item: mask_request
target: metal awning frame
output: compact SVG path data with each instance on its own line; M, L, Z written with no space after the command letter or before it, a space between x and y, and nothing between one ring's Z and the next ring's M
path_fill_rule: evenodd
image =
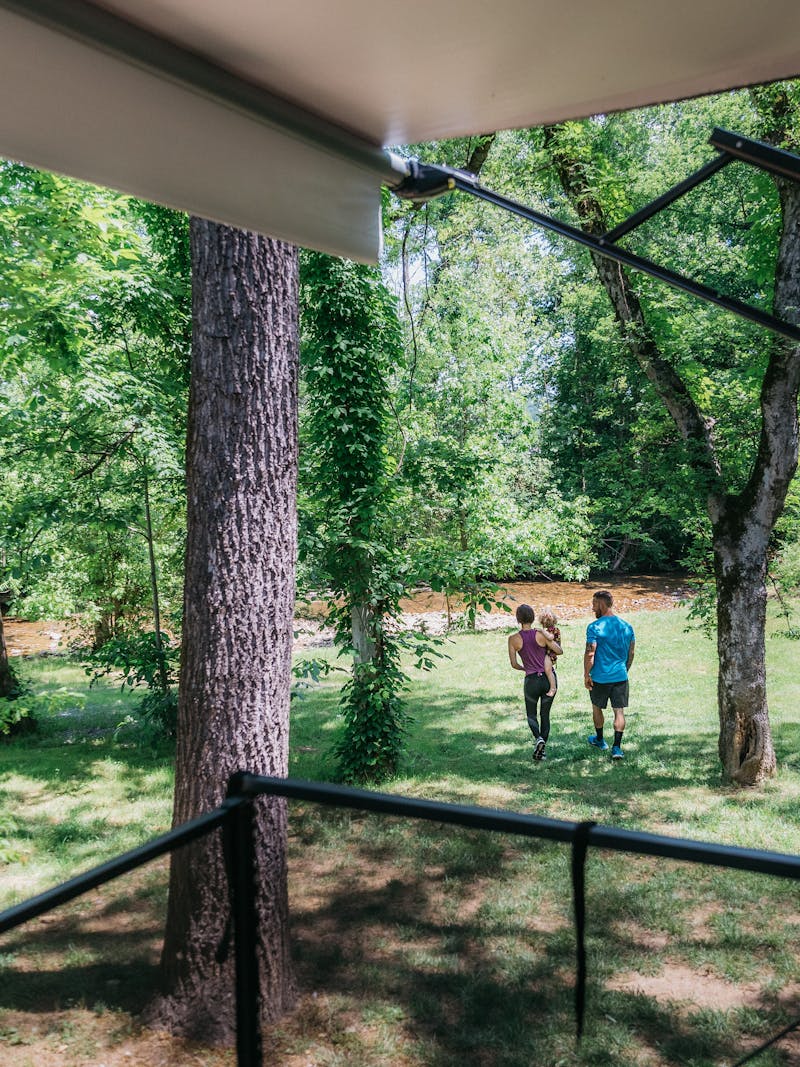
M604 234L594 235L483 187L475 175L448 167L409 161L410 176L394 190L398 196L415 201L429 200L451 191L459 190L500 207L558 235L585 247L594 253L646 274L704 301L709 302L795 342L800 342L800 326L781 319L755 306L726 295L700 282L619 247L616 242L735 160L744 162L782 178L800 182L800 157L782 149L716 127L708 141L719 151L713 159Z

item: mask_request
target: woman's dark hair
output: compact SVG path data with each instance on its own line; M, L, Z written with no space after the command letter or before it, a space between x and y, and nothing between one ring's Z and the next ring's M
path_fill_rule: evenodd
M535 616L533 608L526 604L520 604L516 610L516 618L520 625L533 623Z

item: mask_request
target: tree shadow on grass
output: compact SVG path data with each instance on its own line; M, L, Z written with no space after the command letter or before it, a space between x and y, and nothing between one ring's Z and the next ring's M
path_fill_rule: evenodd
M93 891L69 905L63 906L4 935L0 941L0 1006L6 1010L47 1013L78 1006L92 1008L100 1005L137 1014L142 1011L157 989L159 957L164 926L166 874L160 874L161 886L151 882L126 889L113 885ZM136 882L141 883L143 875L137 871Z
M447 772L475 782L503 780L516 785L521 777L536 784L536 792L548 788L547 782L590 797L597 794L597 779L602 774L603 790L616 800L626 796L634 786L637 791L656 791L687 783L708 786L719 785L720 774L716 751L716 735L710 731L692 738L653 728L653 724L634 712L629 714L625 741L626 761L612 765L608 753L600 753L586 743L592 729L590 715L570 708L554 710L546 762L535 766L532 761L532 736L521 713L517 727L494 729L487 718L486 728L461 725L453 715L450 695L431 695L422 714L417 714L409 744L409 760L416 780L441 779ZM491 703L491 693L473 693L473 701Z
M23 739L18 739L0 749L0 777L7 774L47 783L56 782L60 791L69 791L97 777L97 764L108 760L118 764L122 773L134 779L138 774L140 780L157 769L170 766L174 759L174 747L165 745L154 748L142 745L119 744L109 739L98 744L87 742L53 744L47 747L26 747Z
M629 967L638 949L625 928L611 925L591 942L586 1035L577 1057L574 1042L575 937L567 914L539 922L535 906L512 913L492 908L492 887L513 876L508 854L494 853L491 862L457 883L446 867L427 871L389 870L384 884L376 884L375 874L385 857L362 840L350 872L339 869L337 882L310 902L292 902L296 965L304 989L333 994L364 1005L388 1003L402 1010L405 1031L423 1039L427 1063L442 1067L464 1063L510 1067L567 1063L613 1063L622 1067L639 1063L642 1049L658 1050L663 1064L716 1064L731 1056L740 1043L734 1026L709 1027L703 1018L676 1014L671 1005L643 995L628 996L606 989L607 958ZM600 918L605 919L607 909L601 905Z
M406 822L301 806L292 820L292 929L295 961L302 992L329 996L345 1015L379 1014L383 1005L391 1006L391 1021L431 1066L555 1067L556 1063L636 1065L643 1050L658 1051L660 1064L710 1065L732 1060L743 1044L737 1020L676 1010L654 997L609 990L605 983L613 972L653 963L653 952L640 930L662 930L675 906L674 897L657 892L652 881L620 866L627 884L609 878L610 865L588 870L590 895L588 1014L585 1039L577 1056L574 1041L575 944L571 918L567 846L426 823L411 830ZM1 943L0 1006L32 1013L101 1005L139 1014L156 991L165 899L165 860L161 870L136 872L127 886L113 884L4 937ZM553 901L552 862L560 865L564 892ZM267 1043L281 1040L279 1030L292 1020L267 1032ZM370 1062L366 1046L357 1063Z

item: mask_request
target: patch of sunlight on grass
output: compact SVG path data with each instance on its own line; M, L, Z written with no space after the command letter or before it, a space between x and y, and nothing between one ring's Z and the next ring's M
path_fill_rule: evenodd
M498 742L493 744L489 744L483 747L483 751L495 755L502 756L506 755L510 756L518 752L518 745Z

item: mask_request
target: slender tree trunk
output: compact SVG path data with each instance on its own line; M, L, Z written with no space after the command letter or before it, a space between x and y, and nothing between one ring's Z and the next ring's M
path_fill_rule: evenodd
M167 691L169 687L166 664L161 633L160 606L151 512L149 492L149 481L146 463L144 469L145 536L147 541L150 575L156 650L158 662L160 686L163 692Z
M7 698L14 688L15 680L10 665L4 633L2 611L0 611L0 698Z
M355 665L368 663L374 660L376 655L376 647L375 636L376 614L369 604L360 603L353 605L351 611L352 635Z
M616 552L610 568L611 572L618 572L623 564L633 543L632 539L626 534Z
M187 449L187 548L174 819L176 825L221 803L229 774L239 769L281 777L287 774L289 702L296 539L297 250L290 246L195 218L191 224L193 285L193 349ZM167 925L162 960L164 989L151 1014L152 1022L211 1043L230 1043L235 1029L233 962L228 889L219 834L215 834L172 855ZM283 799L257 802L257 905L260 924L258 943L262 1018L275 1020L293 1004L294 991L289 952L286 854L287 814Z

